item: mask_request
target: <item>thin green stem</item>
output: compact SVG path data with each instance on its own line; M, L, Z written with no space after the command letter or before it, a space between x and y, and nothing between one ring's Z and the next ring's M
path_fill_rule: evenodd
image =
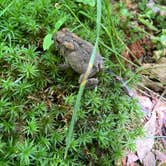
M73 138L74 128L75 123L77 119L77 114L80 109L80 107L81 103L80 105L81 98L83 94L85 87L86 82L92 67L95 59L96 51L98 44L99 37L100 31L101 14L101 0L97 0L97 18L96 22L97 26L97 34L94 48L93 49L92 53L87 70L81 83L80 86L77 96L76 101L74 108L72 117L71 122L69 128L68 134L66 138L66 145L64 159L66 159L68 152L69 149Z

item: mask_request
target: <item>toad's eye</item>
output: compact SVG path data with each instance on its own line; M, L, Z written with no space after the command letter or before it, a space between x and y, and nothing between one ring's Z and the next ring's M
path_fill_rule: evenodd
M56 43L60 44L61 42L62 44L62 39L60 38L56 38Z

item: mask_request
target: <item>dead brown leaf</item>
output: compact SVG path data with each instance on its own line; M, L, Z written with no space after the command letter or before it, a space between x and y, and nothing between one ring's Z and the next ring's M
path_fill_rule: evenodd
M145 137L143 138L138 138L136 141L136 148L138 156L141 162L143 162L143 160L146 156L151 150L153 146L154 142L154 137L156 129L156 114L157 113L153 112L151 117L149 121L145 124L144 128L145 132Z
M128 46L129 50L126 50L123 54L124 57L128 59L133 61L140 58L141 57L145 54L145 51L143 47L142 40L138 40Z
M149 87L151 89L152 89L157 92L162 91L166 88L166 58L162 58L158 63L147 63L142 65L142 70L141 74L143 75L142 80L142 84L143 82L144 86Z
M157 1L156 2L153 0L149 0L148 4L147 2L147 7L151 9L155 14L158 13L159 13L161 16L166 17L166 13L165 6L164 5L160 5L156 3Z
M162 92L165 88L166 87L162 87L164 86L159 82L154 81L148 78L148 76L143 76L141 81L143 82L141 83L143 87L144 86L148 88L149 88L155 92Z
M156 62L162 63L166 63L166 58L164 57L166 54L166 49L162 49L164 50L157 50L153 51L153 58L154 58ZM162 58L161 59L161 57L162 57Z
M133 14L136 14L138 11L137 7L138 8L137 6L139 5L136 3L135 3L131 0L122 0L122 1L128 9L128 10L132 11Z
M157 149L155 152L156 155L156 159L161 162L158 164L160 165L164 163L166 163L166 153L158 151Z
M154 13L156 13L160 12L160 8L156 6L155 2L153 1L155 0L149 0L148 4L147 2L147 7L151 9Z
M126 6L127 8L131 9L133 5L131 0L122 0L122 1Z
M127 166L131 166L131 164L135 164L133 163L139 159L138 156L133 153L129 153L127 157Z
M156 161L155 156L152 152L148 152L144 159L143 160L143 165L146 166L156 166Z
M137 93L136 96L138 99L140 103L143 107L149 111L152 111L153 105L153 103L149 97L145 96L141 95L143 94Z
M166 136L166 102L165 102L161 100L162 101L159 101L156 108L155 107L157 114L157 127L156 134L162 136ZM164 147L166 148L166 139L162 137L161 136L161 140L162 142Z
M143 166L154 166L156 165L156 161L161 162L158 164L157 162L157 166L163 166L163 164L166 164L166 153L163 153L159 151L155 151L155 156L152 152L153 144L155 143L154 136L156 135L160 135L161 137L162 126L165 126L166 128L166 102L161 98L163 97L157 98L156 96L152 95L148 96L144 96L144 95L140 93L136 93L137 98L138 98L140 103L147 109L151 112L152 112L152 115L148 122L144 125L145 135L145 137L143 138L138 138L136 142L136 145L137 155L133 153L127 151L122 165L125 166L136 166L137 162L139 159ZM156 159L155 157L156 154Z
M150 64L143 64L142 67L143 71L142 74L144 74L148 75L150 79L156 79L161 82L161 83L166 84L166 63L162 63L156 64L152 63Z
M160 131L163 125L166 125L166 103L161 101L160 101L155 109L156 109L158 118L158 130Z

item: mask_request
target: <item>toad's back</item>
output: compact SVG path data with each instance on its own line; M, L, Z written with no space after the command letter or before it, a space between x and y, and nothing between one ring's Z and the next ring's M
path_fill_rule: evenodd
M65 59L65 60L72 68L72 69L81 74L81 73L85 73L86 70L90 59L93 48L93 45L90 43L78 37L78 36L71 32L66 29L62 29L56 33L54 40L57 48L58 48ZM92 75L96 74L99 70L103 68L103 60L100 54L98 53L96 53L96 55L93 67L93 73Z

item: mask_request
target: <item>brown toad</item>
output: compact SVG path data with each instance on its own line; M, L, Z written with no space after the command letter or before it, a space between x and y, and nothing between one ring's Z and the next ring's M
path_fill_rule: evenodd
M91 55L92 51L94 46L90 43L82 39L76 35L65 28L63 28L63 29L57 32L56 33L54 36L54 40L56 48L59 50L61 55L65 58L65 64L61 65L60 64L61 68L66 68L70 67L75 71L80 74L79 83L81 82L87 69L88 65ZM96 78L92 78L94 75L103 69L104 65L102 56L98 53L96 53L96 54L93 67L92 68L91 72L87 81L87 86L96 86L98 83L98 79Z

